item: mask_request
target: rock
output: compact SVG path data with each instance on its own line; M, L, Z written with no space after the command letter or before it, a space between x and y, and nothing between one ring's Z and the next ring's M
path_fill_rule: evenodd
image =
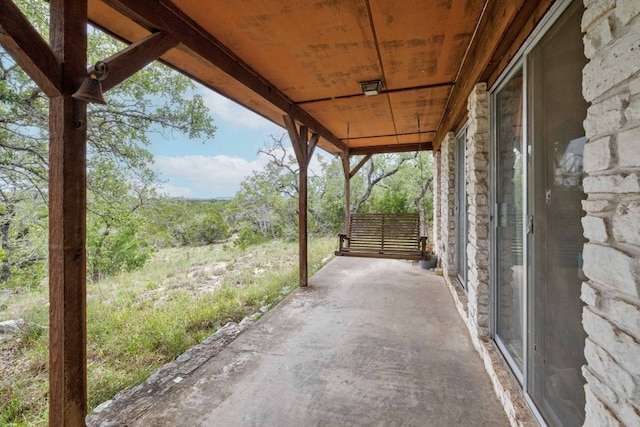
M24 326L26 322L22 319L16 319L0 322L0 333L5 334L10 334L12 335L18 333Z

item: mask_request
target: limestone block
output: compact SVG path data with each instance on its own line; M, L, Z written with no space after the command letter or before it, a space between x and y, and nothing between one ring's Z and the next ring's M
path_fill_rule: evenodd
M637 339L621 329L606 319L595 313L591 307L585 307L583 311L583 322L584 328L590 339L599 345L602 349L606 350L619 365L635 379L640 379L640 365L638 362L638 354L640 354L640 343Z
M629 106L625 110L625 118L628 124L633 123L640 124L640 96L635 96L630 99Z
M585 343L585 355L590 370L597 372L600 377L604 379L609 386L617 393L623 396L636 404L640 403L640 388L637 382L639 378L635 378L615 361L610 354L592 341L588 337Z
M636 193L640 192L640 172L626 175L587 176L583 181L585 193L612 193L617 194L632 193Z
M584 245L583 255L584 261L584 273L593 280L605 286L608 286L635 297L640 296L640 259L632 257L616 249L609 247L588 243Z
M596 308L600 308L602 299L600 291L592 286L587 282L583 282L581 289L581 294L580 298L586 304Z
M589 58L593 58L602 47L607 45L613 38L611 24L607 16L598 20L590 27L588 32L585 35L583 39L585 57Z
M640 168L640 127L636 127L622 132L618 136L618 149L619 163L621 167ZM585 158L586 156L586 148L585 150Z
M634 18L640 14L640 2L637 0L617 0L617 3L615 12L616 16L620 21L623 25L627 25Z
M586 411L585 422L582 427L624 427L621 423L611 411L593 392L590 384L585 385L586 404L585 411Z
M601 381L601 378L594 373L587 367L583 367L583 376L587 379L589 386L594 392L596 394L602 398L602 401L608 404L610 413L624 426L636 426L640 425L640 416L636 408L633 407L629 402L622 399L606 384Z
M610 135L585 144L584 152L584 171L589 172L600 171L610 169L613 165L613 160L611 140Z
M607 211L613 208L615 206L608 200L583 200L582 203L583 210L589 213L599 213Z
M622 202L619 204L613 217L613 233L616 240L621 243L628 243L640 246L640 201L633 201L629 202Z
M488 171L486 170L468 170L467 172L467 176L468 182L472 183L477 182L484 182L487 180L488 176Z
M609 234L607 230L606 219L601 217L591 216L587 215L581 219L582 224L584 232L584 236L588 239L593 242L598 242L603 243L607 241L609 237Z
M628 87L631 95L635 95L640 93L640 78L635 78L630 81Z
M586 9L583 15L581 25L582 32L586 32L589 28L596 20L600 18L608 12L615 8L616 4L616 0L589 0L584 2Z
M638 46L640 46L640 27L636 26L632 28L621 37L608 44L606 48L601 50L597 55L590 60L583 70L583 95L588 102L592 102L609 90L613 88L635 74L640 68L640 56L638 53Z
M468 200L469 205L482 206L488 206L488 196L484 193L475 193L473 194L468 194L467 200Z
M640 301L636 300L626 300L619 297L603 298L601 311L605 314L605 316L616 322L636 336L640 337Z
M625 121L624 110L628 105L629 101L629 93L625 93L615 95L601 102L593 104L587 111L587 119L583 122L587 137L592 138L598 135L616 132L622 127Z

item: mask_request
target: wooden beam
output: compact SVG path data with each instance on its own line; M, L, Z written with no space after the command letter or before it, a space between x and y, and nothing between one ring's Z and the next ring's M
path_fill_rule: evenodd
M430 142L423 142L421 143L395 144L389 145L384 145L365 147L354 147L350 149L350 154L354 155L381 154L386 153L395 153L419 151L429 151L433 150L433 144Z
M350 227L351 205L350 198L351 194L350 189L350 156L348 150L340 153L341 158L342 162L342 166L344 175L344 184L345 204L344 211L345 221L343 230L346 235L350 235Z
M187 47L287 114L293 116L295 120L308 126L312 132L317 134L341 151L345 149L347 145L330 131L292 101L238 57L194 21L188 17L170 2L153 0L104 0L112 7L149 29L165 31Z
M416 86L382 90L380 94L398 94L417 91L418 90L431 89L446 88L454 86L456 82L446 82L442 83ZM303 105L321 102L359 98L363 97L362 91L354 94L330 97L306 100L297 102L297 105Z
M350 179L354 177L357 173L372 156L372 154L366 154L362 160L349 172L348 173L348 178Z
M303 161L303 156L300 147L300 138L295 120L292 116L288 115L282 117L289 135L291 143L293 147L296 159L300 165Z
M61 77L62 69L61 64L47 43L33 27L28 20L12 0L0 0L0 43L16 62L34 81L48 97L61 96Z
M317 134L313 134L309 142L307 155L308 161L307 163L309 164L319 141L319 135Z
M122 51L115 54L103 61L108 67L108 75L102 82L102 88L104 92L116 86L147 65L157 59L169 50L180 44L175 38L164 32L156 32L129 46ZM86 71L90 74L95 71L93 66Z
M434 139L434 149L438 150L441 142L466 107L469 94L492 59L501 39L518 12L522 7L524 0L493 0L487 2L460 69L456 84L451 93Z
M307 145L308 129L306 126L301 126L299 132L293 116L284 116L283 120L285 124L295 151L299 166L299 181L298 186L299 206L298 210L299 220L299 284L302 288L308 285L308 184L308 165L313 152L313 148ZM312 139L316 138L315 134Z
M555 0L540 0L536 2L525 2L507 31L499 43L498 48L494 54L494 57L481 77L481 81L486 81L488 88L492 86L502 72L513 58L525 41L540 22Z
M86 75L87 15L87 0L51 0L50 28L51 48L58 61L65 64L60 84L62 95L50 99L49 211L49 273L50 307L49 426L84 426L87 411L86 318L86 130L86 104L73 99L71 95L75 92Z

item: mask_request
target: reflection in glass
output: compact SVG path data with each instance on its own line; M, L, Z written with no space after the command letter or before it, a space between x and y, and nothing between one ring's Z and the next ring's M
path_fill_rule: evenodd
M586 141L582 124L586 114L587 105L582 96L581 72L586 62L580 30L580 21L583 9L581 2L574 2L573 6L563 15L533 50L529 58L531 106L531 141L536 156L533 165L535 186L533 202L536 216L532 277L534 285L533 340L532 346L535 352L530 393L549 425L557 426L579 426L583 425L585 402L581 367L585 362L583 351L586 336L581 323L582 307L580 292L582 280L582 249L585 241L581 225L583 192L583 154Z
M523 78L522 69L496 94L497 165L496 169L497 189L496 200L497 204L496 225L497 325L496 333L516 364L516 368L522 371L523 355L523 294L524 290L523 263L523 185L522 132Z
M465 163L466 143L466 139L467 133L465 128L458 136L456 140L456 173L455 178L456 202L455 206L456 212L456 267L457 275L464 289L467 290L467 257L466 253L467 249L467 214L468 206L466 194L466 167Z

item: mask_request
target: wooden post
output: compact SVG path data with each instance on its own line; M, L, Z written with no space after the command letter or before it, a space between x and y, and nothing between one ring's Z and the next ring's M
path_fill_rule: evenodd
M50 99L49 225L50 337L50 361L49 426L84 426L87 408L86 361L86 130L86 104L74 100L71 96L80 85L87 72L87 0L51 0L51 10L50 45L59 62L63 64L61 95Z
M300 286L304 287L308 285L308 233L307 229L308 219L308 166L320 136L314 133L308 143L308 128L305 126L301 126L299 131L292 116L283 116L289 134L299 167L299 183L298 187L299 205L299 276Z
M347 150L340 153L345 181L344 182L344 196L345 200L344 225L344 233L349 236L350 232L350 218L351 214L350 209L351 209L350 194L350 181L351 177L350 172L350 157Z

